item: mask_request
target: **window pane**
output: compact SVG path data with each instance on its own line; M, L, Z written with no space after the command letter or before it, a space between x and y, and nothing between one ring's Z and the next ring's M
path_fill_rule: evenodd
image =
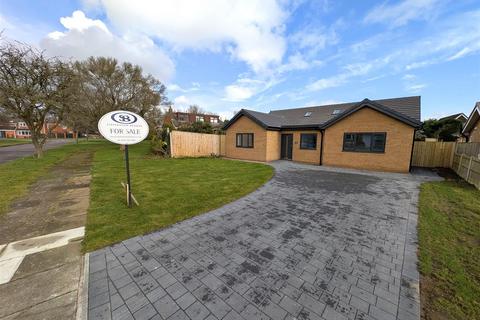
M386 135L383 133L379 134L374 134L373 136L372 151L377 152L384 152L385 144L385 139Z
M317 135L315 134L301 134L300 144L300 148L303 149L316 149L316 141Z
M249 134L247 135L248 137L248 142L247 147L253 147L253 134Z
M237 134L236 136L237 140L236 145L238 147L242 146L242 136L241 134Z
M371 142L372 138L371 134L356 134L355 145L355 150L358 151L370 151L371 146Z

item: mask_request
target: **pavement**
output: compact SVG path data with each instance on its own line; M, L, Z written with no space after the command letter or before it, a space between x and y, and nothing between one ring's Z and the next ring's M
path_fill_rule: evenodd
M439 179L421 174L387 174L321 167L279 161L273 163L276 173L272 180L251 194L225 206L150 234L138 236L89 254L88 307L89 319L225 319L358 319L367 320L420 319L419 278L417 267L417 205L420 182Z
M0 147L0 163L4 163L12 160L33 155L35 151L33 144L20 144L22 145L17 145L5 147ZM49 139L44 146L44 150L52 149L73 141L72 139Z
M90 169L92 154L88 152L71 154L66 160L52 168L47 174L31 186L27 195L13 203L10 211L0 216L0 320L29 319L75 319L77 314L84 264L81 248L89 200Z

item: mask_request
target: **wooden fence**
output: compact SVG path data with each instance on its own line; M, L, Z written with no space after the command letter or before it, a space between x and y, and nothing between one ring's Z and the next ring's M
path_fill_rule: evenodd
M480 143L466 143L444 142L431 142L415 141L412 158L412 165L422 167L438 167L451 168L463 179L480 189Z
M455 149L455 142L435 142L415 141L414 146L412 158L412 166L425 167L442 167L447 168L451 167L453 156Z
M456 153L463 154L470 156L479 157L480 155L480 143L471 143L464 142L460 143L456 143Z
M213 156L211 155L221 156L225 155L225 135L195 133L180 131L172 131L170 134L170 151L172 157L192 157Z
M480 159L477 154L476 156L470 155L462 154L455 152L453 159L452 168L458 175L466 181L474 185L480 190Z

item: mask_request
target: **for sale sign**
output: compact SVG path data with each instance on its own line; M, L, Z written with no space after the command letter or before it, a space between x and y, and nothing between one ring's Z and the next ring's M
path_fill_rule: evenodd
M117 110L118 111L113 111L106 114L99 120L98 127L100 134L106 139L114 143L124 145L129 145L138 143L144 140L148 136L149 130L147 122L140 116L132 112L127 111Z

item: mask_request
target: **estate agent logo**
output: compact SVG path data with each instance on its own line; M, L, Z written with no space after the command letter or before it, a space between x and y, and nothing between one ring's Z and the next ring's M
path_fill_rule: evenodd
M98 128L101 135L106 139L117 144L127 145L139 143L147 137L149 132L149 128L147 122L140 116L134 113L127 111L118 110L107 113L103 116L98 123Z

